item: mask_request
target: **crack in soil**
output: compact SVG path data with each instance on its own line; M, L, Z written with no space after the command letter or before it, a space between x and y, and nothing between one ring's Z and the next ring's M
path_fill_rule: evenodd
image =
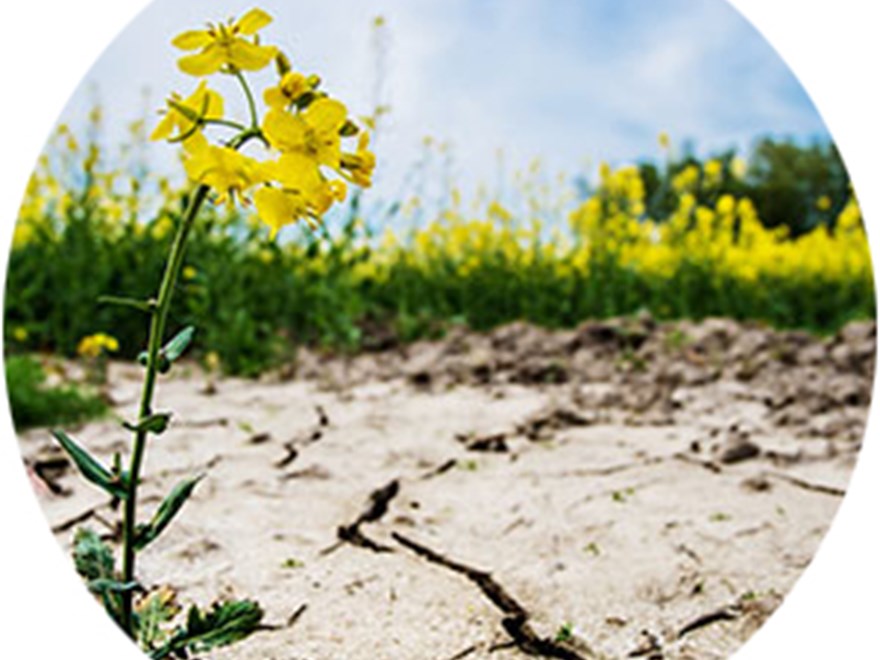
M586 660L588 659L564 643L540 636L534 630L528 622L532 614L486 571L482 571L453 560L396 532L392 532L393 539L423 559L463 575L476 585L491 602L505 615L500 623L511 638L516 647L528 655L553 658L564 660Z
M318 420L311 430L298 435L292 439L284 443L283 447L285 451L285 455L274 463L274 467L282 469L291 464L299 455L299 448L305 447L315 443L322 439L324 430L330 423L329 418L323 406L317 405L315 411L318 417Z
M843 489L827 485L814 483L795 476L777 472L768 472L763 473L763 476L778 479L805 490L824 494L836 497L844 497L847 492Z
M398 494L400 490L399 479L394 479L384 486L373 491L369 497L369 505L353 522L346 525L340 525L337 529L337 536L339 542L321 551L322 556L332 553L344 543L348 543L378 553L385 553L394 552L393 548L380 544L364 535L360 529L362 524L379 521L387 512L389 504Z
M702 628L718 622L736 620L741 614L741 607L735 605L733 606L727 606L698 617L681 628L676 635L678 640L693 632Z
M426 480L442 475L456 466L458 462L456 458L452 458L443 462L443 463L423 474L419 479Z

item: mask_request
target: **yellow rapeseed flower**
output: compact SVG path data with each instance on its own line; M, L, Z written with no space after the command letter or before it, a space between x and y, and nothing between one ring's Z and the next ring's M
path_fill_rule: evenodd
M260 182L260 164L255 160L229 147L210 145L202 134L196 134L185 144L186 156L184 163L185 170L191 180L210 187L219 194L215 202L219 204L225 201L232 202L236 194L241 195L244 191Z
M80 356L90 358L96 358L105 352L114 352L119 350L119 345L117 340L113 337L104 333L97 333L82 338L77 347L77 352Z
M264 177L278 183L282 187L266 186L262 187L255 192L253 197L259 216L271 229L270 237L274 238L280 228L302 219L314 227L314 221L328 211L333 202L344 200L346 193L345 183L338 181L327 181L309 158L299 153L284 153L278 160L263 164Z
M704 167L705 185L712 187L721 184L723 173L723 163L716 159L711 159L705 163Z
M659 146L665 151L670 149L671 143L669 134L663 130L658 136L658 140Z
M12 243L13 249L18 249L28 244L33 239L34 233L32 224L24 219L20 219L15 225Z
M283 153L298 153L311 159L315 165L325 165L337 170L340 165L340 150L341 140L340 131L347 121L347 109L341 102L325 98L315 101L304 112L294 115L277 108L270 109L263 122L262 130L271 145Z
M309 218L309 205L307 197L299 191L287 191L274 187L267 186L259 189L254 193L254 200L259 216L270 228L270 238L274 238L283 226L294 223L299 220Z
M174 222L166 215L162 215L160 218L153 222L150 231L150 236L156 241L161 241L173 231L174 227Z
M210 351L205 357L205 366L208 370L212 372L216 371L220 368L222 363L220 358L216 351Z
M736 209L736 200L731 194L725 194L719 198L716 204L716 209L719 214L728 215L735 213Z
M679 193L691 192L695 187L699 179L700 172L698 167L691 164L686 167L673 177L672 182L672 186L675 191Z
M203 76L215 73L226 67L233 71L243 70L254 71L259 70L270 64L278 52L275 47L259 45L257 40L250 41L242 37L252 37L273 20L265 11L255 8L247 12L241 19L224 24L210 25L207 30L191 30L178 35L171 43L176 47L185 51L200 50L196 54L185 56L178 61L179 68L185 73L196 76Z

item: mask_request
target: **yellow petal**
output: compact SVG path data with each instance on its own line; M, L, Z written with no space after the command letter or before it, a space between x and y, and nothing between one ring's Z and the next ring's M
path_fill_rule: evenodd
M188 139L183 144L184 150L191 155L196 155L207 150L210 146L207 138L200 132L196 132Z
M341 140L338 133L325 133L323 137L316 147L315 159L321 164L337 170L340 167L341 159Z
M224 63L224 59L222 51L213 44L201 53L184 57L178 60L178 67L185 73L196 76L202 76L211 74L217 72Z
M185 159L183 165L187 175L190 180L199 183L204 183L202 180L208 166L205 161L197 156L193 156Z
M253 199L260 217L271 229L270 238L274 238L280 228L295 221L305 215L305 209L297 201L296 197L286 193L276 188L268 187L262 187L254 193Z
M214 39L207 31L202 30L187 31L179 35L172 40L172 45L180 49L185 51L201 49L211 44Z
M184 101L183 105L193 110L197 115L206 119L211 119L222 118L224 110L224 101L222 96L214 90L208 89L206 81L202 80L193 94Z
M249 11L240 19L235 23L235 27L237 27L239 32L246 35L252 35L272 22L272 17L264 11L255 7Z
M321 185L322 179L316 161L303 153L297 152L283 154L276 162L274 178L287 188L299 191L306 195Z
M264 183L278 180L278 165L277 161L264 161L258 163L257 170L255 177Z
M263 121L262 130L268 141L273 147L282 151L290 151L303 148L305 144L305 127L301 118L292 115L280 109L270 109Z
M265 104L271 108L285 109L289 101L279 87L270 87L265 90L263 96Z
M336 100L323 98L312 103L305 112L306 120L312 127L321 132L333 132L338 133L339 129L345 124L347 117L347 110L344 104Z
M222 118L224 113L224 99L218 92L211 90L207 90L208 100L208 104L205 118L210 119L215 119Z
M165 115L152 132L150 136L150 140L157 141L166 139L171 136L174 127L176 123L171 110L165 114Z
M228 62L235 67L242 70L254 71L259 70L269 65L273 60L277 52L277 48L270 46L259 46L241 39L237 39L228 47Z
M333 192L327 183L322 181L320 186L311 191L308 197L309 203L313 210L314 214L320 217L326 213L332 205L334 201Z

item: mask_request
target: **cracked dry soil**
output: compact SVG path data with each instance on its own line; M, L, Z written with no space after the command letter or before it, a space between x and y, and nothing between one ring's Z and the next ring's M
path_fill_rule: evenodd
M178 370L159 387L158 406L176 411L170 432L152 444L146 462L142 516L182 475L205 470L209 474L167 533L140 560L143 584L170 583L184 601L208 603L222 595L257 598L265 608L268 629L211 656L219 660L248 659L438 660L521 657L710 659L728 657L768 618L811 560L841 501L862 440L874 368L875 325L856 322L827 340L722 320L668 324L637 318L584 324L576 330L551 332L516 323L484 335L455 331L448 338L342 359L302 351L297 363L257 382L232 379L213 381L194 366ZM98 493L79 480L41 429L21 434L22 451L57 539L67 549L75 524L86 524L113 536L115 516ZM105 420L77 430L76 438L104 459L127 443L114 420ZM113 364L108 388L119 416L131 414L141 375L135 367Z

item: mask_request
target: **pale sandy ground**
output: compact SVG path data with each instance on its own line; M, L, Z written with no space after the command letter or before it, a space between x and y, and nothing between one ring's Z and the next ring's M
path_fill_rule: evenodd
M209 603L219 596L253 597L266 608L266 623L277 627L210 656L219 659L504 659L526 657L529 641L511 647L502 610L466 575L421 557L400 542L398 534L462 564L485 571L529 614L525 626L537 638L553 639L563 624L573 627L573 640L552 647L564 657L725 658L735 651L780 603L814 554L839 505L860 445L870 394L874 349L874 324L851 325L839 336L820 341L798 333L775 333L722 321L658 326L645 320L584 325L578 331L549 333L514 324L486 336L455 334L443 343L417 345L342 361L303 353L298 367L257 382L223 378L206 394L207 377L192 365L161 382L157 407L176 411L172 428L151 446L145 469L143 516L184 475L206 471L208 475L174 525L141 557L140 578L145 585L172 584L182 600ZM116 519L97 492L68 470L48 477L68 494L39 496L60 543L70 545L70 520L97 507L85 524L109 533L101 521ZM104 459L127 445L126 436L112 418L75 431L75 437ZM136 367L112 365L109 391L120 417L133 414L141 374ZM396 480L399 488L387 508L356 528L377 549L338 540L339 526L353 525L370 507L370 495ZM23 454L32 466L56 455L44 429L21 435Z

